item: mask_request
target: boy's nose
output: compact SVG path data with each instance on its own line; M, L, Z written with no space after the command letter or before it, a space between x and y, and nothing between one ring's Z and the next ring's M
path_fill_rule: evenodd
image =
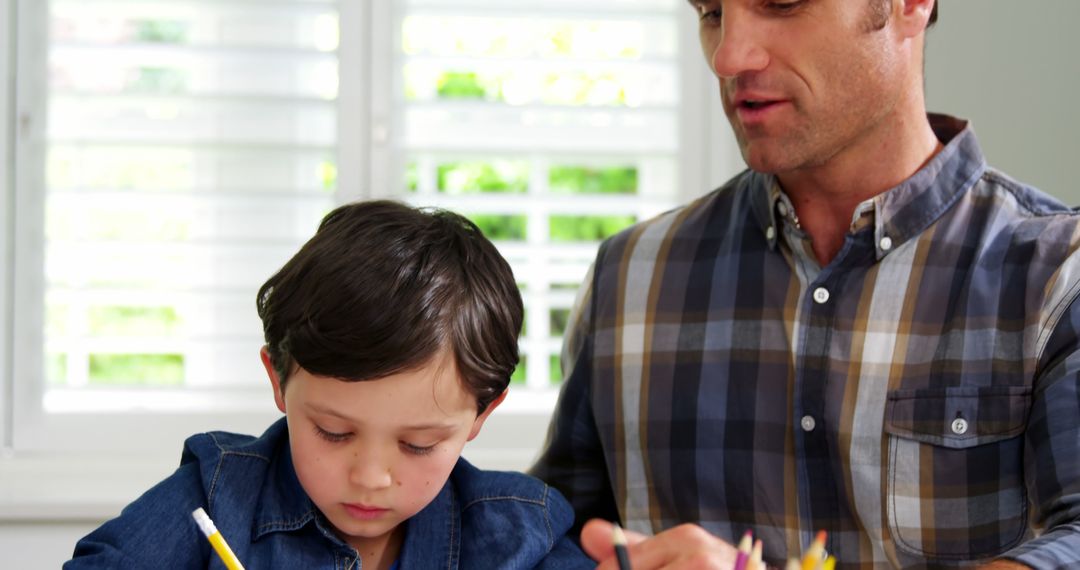
M392 483L392 462L381 453L358 453L354 459L350 473L350 483L369 489L379 489L389 487Z

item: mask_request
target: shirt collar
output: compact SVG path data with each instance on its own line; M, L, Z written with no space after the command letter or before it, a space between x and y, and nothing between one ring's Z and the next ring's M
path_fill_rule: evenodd
M460 543L462 535L460 509L451 478L431 503L407 521L406 536L398 559L402 568L457 568L459 563Z
M271 464L260 490L258 504L254 520L253 541L271 532L296 530L317 519L319 511L303 489L294 470L289 442L286 418L281 418L270 427L262 437L275 439L274 449L270 457Z
M940 217L986 170L986 162L973 130L968 121L945 115L927 114L930 125L938 139L945 144L944 148L913 175L898 185L864 202L857 207L852 222L855 227L863 216L872 216L875 236L874 240L878 260L913 237L918 235ZM753 190L755 216L772 249L776 246L782 221L778 213L777 203L791 207L774 175L752 172L749 181Z

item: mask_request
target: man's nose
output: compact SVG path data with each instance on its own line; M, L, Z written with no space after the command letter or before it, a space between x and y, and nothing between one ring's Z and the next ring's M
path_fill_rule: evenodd
M724 15L718 34L719 39L711 55L711 66L719 78L734 78L744 73L763 70L769 64L769 54L763 41L762 30L755 23L753 15L744 14L737 10L732 10Z

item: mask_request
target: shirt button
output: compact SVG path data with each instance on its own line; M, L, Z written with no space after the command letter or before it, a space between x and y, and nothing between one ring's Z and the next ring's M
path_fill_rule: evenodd
M766 236L769 241L773 240L775 236L775 231L774 227L771 226L766 229Z
M801 418L800 423L801 426L804 431L809 432L813 431L815 429L816 423L814 419L811 415L806 415Z
M961 435L967 432L968 427L968 423L965 419L961 418L957 418L952 421L951 428L954 434Z
M786 217L788 213L788 211L787 207L783 202L779 202L777 205L777 210L780 216L782 217Z
M879 245L880 249L884 251L888 251L892 249L893 243L890 237L886 236L880 240Z
M817 287L813 292L813 300L819 304L823 304L827 302L830 297L830 293L826 288L822 287Z

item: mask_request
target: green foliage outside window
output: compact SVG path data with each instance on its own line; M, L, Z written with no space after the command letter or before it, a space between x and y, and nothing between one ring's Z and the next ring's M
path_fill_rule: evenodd
M66 384L67 374L67 354L63 353L48 353L45 358L45 374L46 382L50 385L57 386Z
M550 335L556 337L564 335L569 321L570 309L552 309L550 312Z
M625 79L610 73L562 72L547 75L544 79L540 98L544 103L553 105L592 106L611 106L618 107L627 105L627 87Z
M144 66L138 68L136 73L129 79L125 87L125 91L143 93L166 94L182 93L187 91L189 77L185 70L163 67L154 67Z
M549 236L552 242L566 242L599 241L611 236L636 222L636 218L631 215L594 216L588 215L552 215L549 220Z
M526 236L527 219L525 215L477 214L466 215L474 223L478 226L487 238L493 241L523 241Z
M466 161L440 164L437 168L437 182L439 191L448 194L498 193L524 193L528 190L529 170L528 164L523 161L493 160L495 161Z
M416 162L411 162L406 165L404 175L404 184L406 189L410 192L414 193L418 191L419 187L419 169Z
M526 381L527 355L522 354L518 364L511 376L510 383L516 385L524 385Z
M175 334L179 329L181 321L174 307L95 306L89 309L89 333L96 336L115 335L113 336L167 336Z
M121 386L177 386L183 384L184 374L184 357L180 354L90 354L89 359L89 384L94 385Z
M563 378L561 367L561 359L559 355L555 354L550 356L549 365L549 380L552 385L561 385Z
M165 43L178 44L187 42L189 27L187 22L171 20L141 20L133 22L135 41L153 43Z
M329 160L324 160L319 163L317 175L321 185L321 189L329 193L335 192L337 185L337 171L336 164Z
M594 168L577 166L557 166L549 169L549 188L552 193L567 194L636 194L638 187L638 172L635 167Z
M488 98L488 89L482 84L477 72L446 71L437 79L437 93L440 99L483 99Z

